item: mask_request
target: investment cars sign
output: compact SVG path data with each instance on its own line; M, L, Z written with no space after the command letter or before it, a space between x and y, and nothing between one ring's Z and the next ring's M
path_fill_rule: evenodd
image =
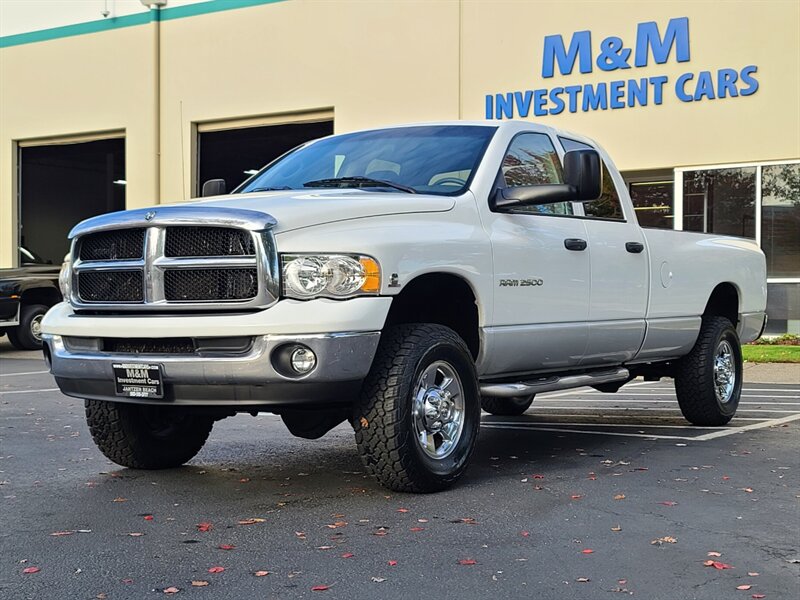
M756 77L757 65L747 65L734 68L722 68L716 71L687 71L671 81L667 75L620 78L604 82L547 87L530 90L485 95L485 119L539 117L560 114L566 110L572 113L602 110L612 110L662 104L666 96L671 95L685 103L753 95L760 88ZM691 60L688 16L670 19L662 36L656 21L638 23L633 47L627 47L621 37L611 36L604 39L596 47L593 43L591 30L573 32L568 45L561 34L545 36L544 41L541 70L541 77L546 80L554 77L556 69L563 76L570 75L576 70L582 74L592 73L596 69L603 72L632 75L639 69L648 66L651 60L656 64L665 64L671 59L678 63L687 63Z

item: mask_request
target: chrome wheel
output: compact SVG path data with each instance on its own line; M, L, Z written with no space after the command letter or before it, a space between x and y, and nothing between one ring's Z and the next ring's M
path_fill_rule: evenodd
M31 322L30 326L30 330L32 335L37 341L41 341L41 325L44 315L41 314L34 317Z
M443 459L450 455L457 446L464 427L464 402L462 384L456 370L446 361L436 361L428 366L419 377L414 390L413 418L415 438L427 456L437 460Z
M731 400L736 383L736 367L733 349L727 340L723 340L719 343L714 360L714 384L716 396L718 400L721 404L726 404Z

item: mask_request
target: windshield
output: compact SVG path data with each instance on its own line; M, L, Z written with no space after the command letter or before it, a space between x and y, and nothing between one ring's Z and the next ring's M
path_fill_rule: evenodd
M414 192L441 195L457 195L465 190L496 128L487 126L449 125L445 126L420 126L386 129L333 136L298 148L266 167L234 192L239 193L279 189L307 189L333 187L366 188L398 193Z

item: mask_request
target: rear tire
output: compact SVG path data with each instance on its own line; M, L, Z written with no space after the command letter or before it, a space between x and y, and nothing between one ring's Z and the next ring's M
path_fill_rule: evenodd
M214 421L212 417L193 415L183 408L127 404L96 400L85 400L86 420L96 445L107 458L121 466L138 469L163 469L177 467L192 459L202 448L211 431Z
M498 416L519 416L525 413L534 400L535 394L527 396L522 396L509 398L483 397L481 401L482 409L486 412Z
M426 493L443 490L457 481L465 471L476 442L480 418L480 403L474 361L464 341L451 329L437 324L410 324L391 327L384 331L373 365L364 383L361 395L354 408L352 423L360 455L367 470L384 486L393 491Z
M41 322L44 315L48 310L47 306L39 304L21 306L19 325L13 328L8 329L8 334L9 340L14 347L20 350L37 350L42 348L41 331Z
M675 388L680 408L685 418L694 425L705 426L718 426L727 424L736 412L740 398L742 386L742 364L741 349L737 332L730 320L723 316L704 317L696 344L690 352L678 362L675 375Z

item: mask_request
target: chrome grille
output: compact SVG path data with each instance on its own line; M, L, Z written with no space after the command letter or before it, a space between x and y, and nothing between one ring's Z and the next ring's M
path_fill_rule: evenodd
M187 269L181 270L173 269L167 270L164 275L164 288L165 298L169 301L183 302L190 301L224 301L249 299L255 297L258 291L258 280L256 267L246 269Z
M272 229L276 222L270 215L252 210L194 206L178 206L135 210L92 218L73 229L71 303L77 310L110 311L156 311L256 309L268 307L277 302L279 295L278 256Z
M143 258L145 230L139 228L100 232L87 235L82 238L79 251L80 260L105 260L138 259Z
M81 299L87 302L142 302L144 298L144 289L142 271L88 271L78 275L78 292Z
M249 232L243 230L219 227L187 227L168 227L166 231L165 250L164 254L168 257L196 257L227 256L255 256L255 247L253 239Z

